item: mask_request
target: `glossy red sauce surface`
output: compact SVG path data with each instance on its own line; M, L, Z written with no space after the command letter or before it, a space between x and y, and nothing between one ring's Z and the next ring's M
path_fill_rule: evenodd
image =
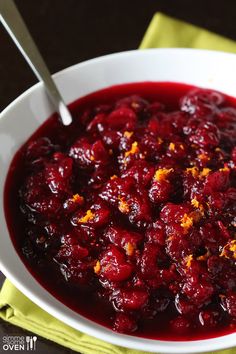
M188 340L208 338L234 332L236 328L236 173L236 101L222 94L208 90L197 89L183 84L146 82L116 86L96 92L77 101L70 106L74 119L71 127L63 127L55 115L47 120L14 156L7 178L4 197L6 218L11 238L21 258L34 277L51 293L66 305L82 315L116 331L148 338L172 340Z

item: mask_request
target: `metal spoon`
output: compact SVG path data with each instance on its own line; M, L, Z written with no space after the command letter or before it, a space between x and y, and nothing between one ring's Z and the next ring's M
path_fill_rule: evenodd
M0 19L6 29L32 69L39 80L43 81L49 96L56 109L59 114L64 125L69 125L72 121L72 117L57 88L43 59L27 28L18 10L15 5L13 0L0 0Z

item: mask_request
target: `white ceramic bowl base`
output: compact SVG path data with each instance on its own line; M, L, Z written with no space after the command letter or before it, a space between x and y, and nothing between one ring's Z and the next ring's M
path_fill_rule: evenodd
M184 342L175 342L144 339L133 336L118 334L83 317L68 308L58 301L41 286L30 274L15 251L9 236L3 210L3 196L4 184L9 165L15 153L22 144L53 112L53 108L47 98L43 85L39 83L25 92L6 108L0 115L0 236L0 268L16 287L34 302L52 315L74 328L101 339L118 345L140 350L162 353L197 353L217 350L236 346L236 333L212 339ZM114 54L88 61L71 67L62 71L54 76L57 84L66 102L70 103L87 94L112 85L131 82L152 81L165 81L178 82L216 89L236 97L236 55L218 52L183 49L151 49L142 51L133 51Z

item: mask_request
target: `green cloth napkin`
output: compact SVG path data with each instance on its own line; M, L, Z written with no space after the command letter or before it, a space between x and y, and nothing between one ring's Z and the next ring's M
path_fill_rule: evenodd
M217 50L236 53L236 42L226 38L210 32L206 30L178 20L172 18L161 13L156 13L153 18L148 28L140 45L139 49L154 48L166 48L171 47L207 49L212 50Z
M56 342L61 345L70 348L83 354L144 354L145 352L123 348L105 342L89 336L78 331L70 327L51 316L32 302L11 284L9 280L6 280L0 292L0 318L1 318L17 326L20 326L41 336ZM222 50L232 52L236 52L236 44L232 41L214 34L207 31L168 17L159 13L154 16L139 48L162 47L183 47L202 48ZM221 354L235 354L235 349L224 350L219 352Z
M36 305L24 295L7 279L5 281L0 293L0 318L1 318L15 325L23 328L55 342L59 344L84 354L137 354L142 352L116 346L90 336L76 330L56 319L52 316ZM0 352L1 350L1 343L0 345Z

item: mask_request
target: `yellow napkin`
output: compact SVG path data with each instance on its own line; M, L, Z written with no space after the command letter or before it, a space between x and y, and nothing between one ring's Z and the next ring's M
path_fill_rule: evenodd
M0 318L1 318L15 325L23 328L71 349L79 352L83 354L143 354L144 352L137 351L116 346L87 335L74 329L53 317L36 305L24 295L7 279L4 283L0 293ZM0 344L0 353L1 351L1 342Z
M148 28L140 45L139 49L154 48L169 48L167 47L193 48L215 50L217 50L236 53L236 42L206 30L178 20L172 18L161 13L156 13L153 18Z
M136 351L112 345L82 333L66 325L53 317L37 306L28 299L7 280L6 280L0 292L0 318L1 318L13 324L24 328L37 334L83 354L144 354L145 352ZM151 22L142 42L140 48L161 47L189 47L215 49L236 52L236 43L227 39L188 24L170 18L162 14L156 14ZM235 348L218 352L221 354L235 354Z

